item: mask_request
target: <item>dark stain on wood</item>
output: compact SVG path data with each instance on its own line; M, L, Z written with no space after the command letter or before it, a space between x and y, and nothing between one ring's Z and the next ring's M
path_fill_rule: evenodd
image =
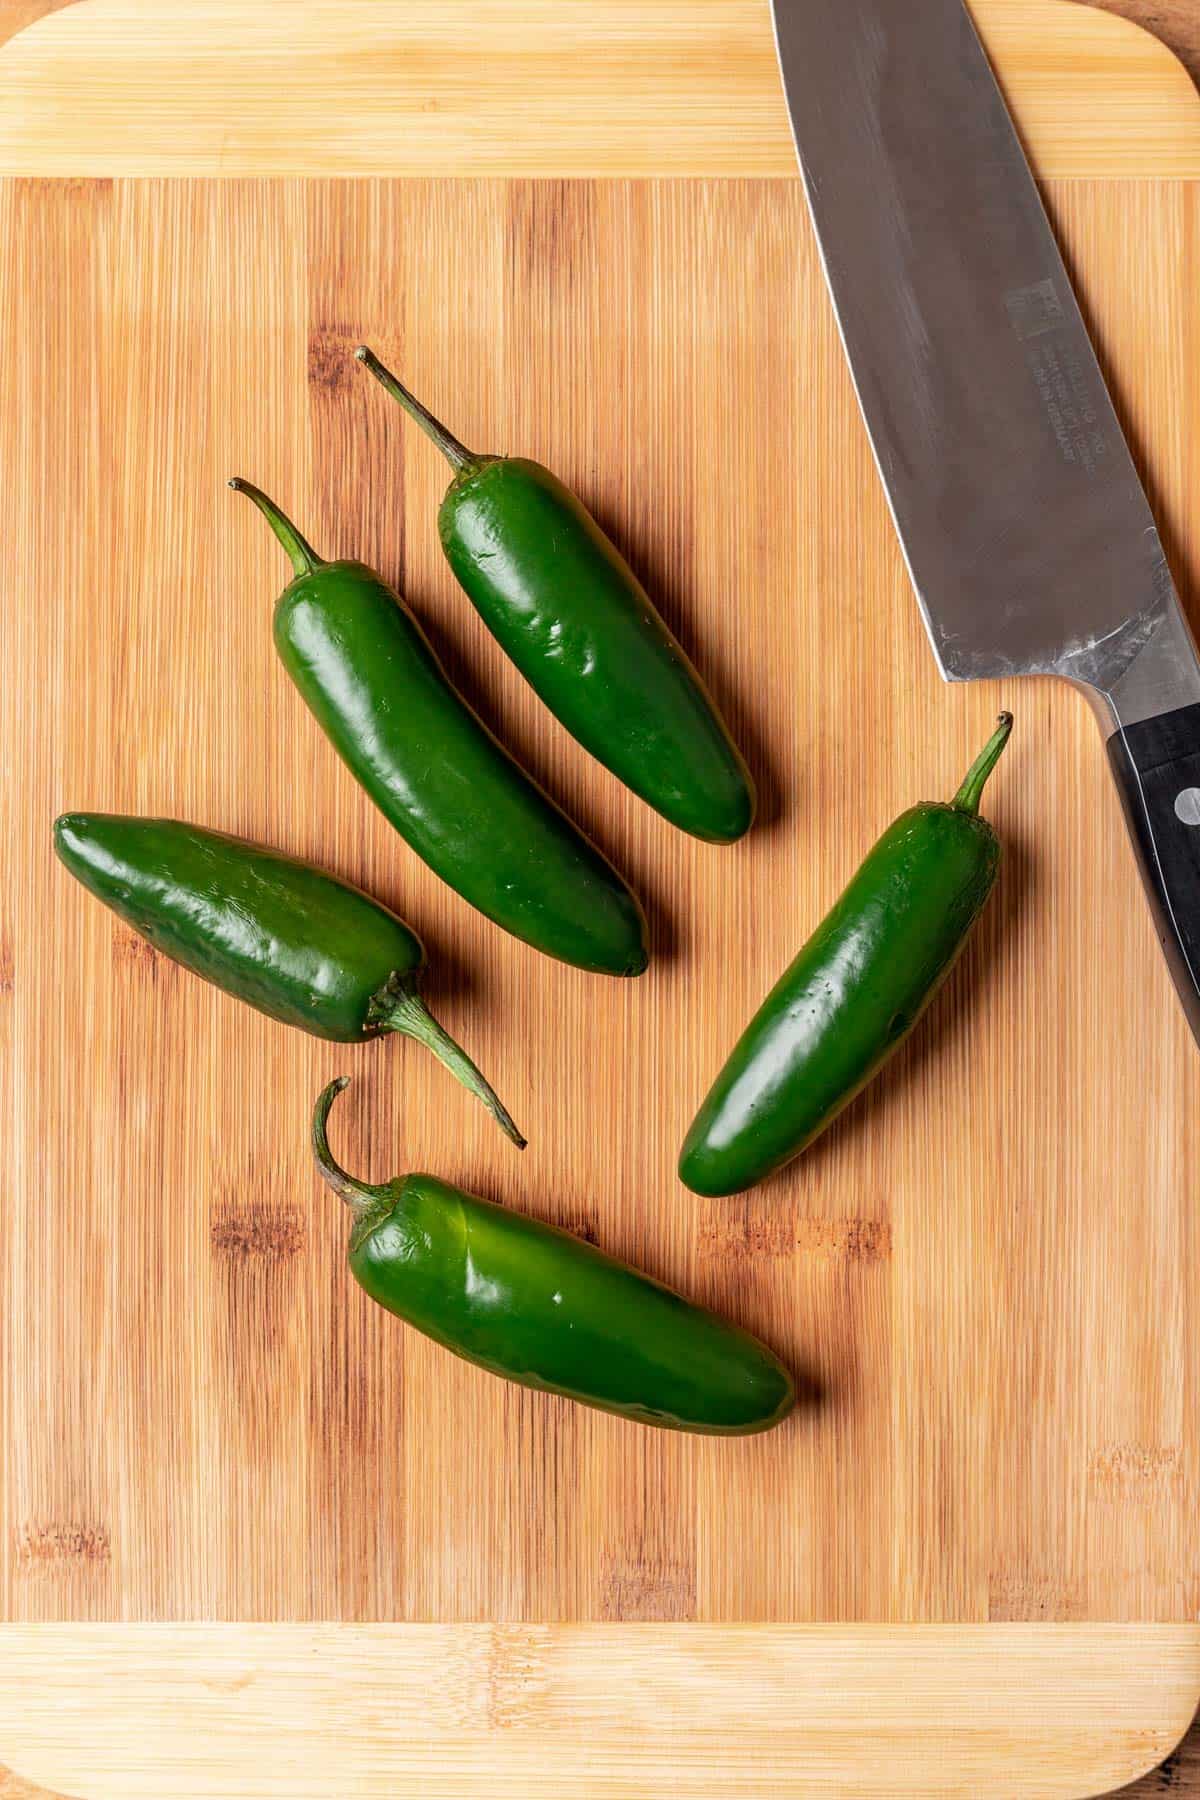
M490 1729L510 1729L537 1724L540 1698L546 1684L545 1630L537 1627L500 1625L493 1628L489 1639L485 1676L486 1683L485 1710L487 1724Z
M245 1203L223 1202L212 1217L210 1236L214 1253L233 1262L254 1261L283 1262L305 1249L306 1229L302 1215L296 1207L269 1201L252 1201Z
M160 966L168 963L147 939L127 925L120 923L113 928L112 951L114 966L144 971L154 980L158 979Z
M345 329L315 329L310 335L308 346L308 379L310 386L327 395L339 395L352 386L361 388L366 378L354 359L354 351L360 340L359 336Z
M1089 1480L1101 1489L1125 1495L1149 1488L1155 1489L1181 1478L1181 1449L1175 1445L1148 1445L1126 1442L1105 1445L1091 1454L1088 1467Z
M785 1213L754 1210L754 1203L747 1203L739 1213L711 1216L701 1226L701 1249L705 1254L722 1258L779 1258L796 1254L848 1264L867 1265L888 1261L892 1250L891 1226L886 1220L856 1217L795 1219Z
M106 1526L83 1521L29 1520L19 1526L15 1535L15 1556L18 1567L27 1569L68 1563L87 1565L107 1564L111 1559L111 1534Z
M1018 1570L993 1572L989 1580L988 1622L1024 1622L1028 1621L1067 1622L1086 1619L1088 1615L1085 1593L1081 1583L1031 1571Z
M824 1256L849 1263L874 1263L888 1260L891 1256L892 1240L890 1224L884 1220L865 1218L815 1219L801 1220L797 1226L796 1245L798 1250L816 1256Z
M638 1562L610 1560L603 1569L601 1587L601 1616L606 1619L628 1621L674 1621L694 1618L696 1609L695 1570L680 1562Z

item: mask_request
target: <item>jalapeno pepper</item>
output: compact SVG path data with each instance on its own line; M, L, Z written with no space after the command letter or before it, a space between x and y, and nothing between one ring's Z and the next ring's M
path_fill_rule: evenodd
M748 770L699 676L628 565L574 493L544 466L525 458L471 454L363 345L355 353L442 450L454 473L438 513L442 546L454 573L493 635L553 714L592 755L672 824L707 841L730 842L744 835L753 820L756 796Z
M56 820L53 837L57 854L73 875L152 945L193 972L273 1018L328 1040L353 1043L397 1031L425 1045L489 1111L518 1147L525 1142L498 1097L471 1060L432 1016L417 992L425 960L421 941L397 915L359 890L312 865L218 832L178 821L71 812Z
M511 758L449 682L423 632L401 598L374 571L356 561L323 562L270 499L240 478L229 484L255 501L293 562L295 577L278 600L274 618L275 647L299 691L349 768L397 831L439 876L490 919L545 953L587 970L621 976L636 975L646 967L645 921L639 903L609 863Z
M794 1404L793 1379L774 1355L753 1337L561 1230L471 1195L428 1174L410 1174L376 1186L353 1179L336 1163L329 1149L325 1127L333 1100L346 1083L345 1078L327 1086L316 1103L312 1127L313 1150L320 1173L354 1213L348 1257L355 1278L371 1298L457 1355L513 1382L562 1395L649 1425L713 1434L743 1435L764 1430L782 1421Z
M921 803L900 816L879 839L842 895L753 1017L698 1112L682 1148L678 1173L689 1189L717 1197L748 1189L802 1152L865 1085L903 1041L940 987L988 898L998 871L1000 845L994 829L977 814L982 790L1009 736L1013 719L1006 712L951 803Z

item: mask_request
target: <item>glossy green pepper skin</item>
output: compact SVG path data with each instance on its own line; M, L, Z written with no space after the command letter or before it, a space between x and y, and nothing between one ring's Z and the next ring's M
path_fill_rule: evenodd
M348 1176L330 1155L326 1132L329 1109L345 1080L332 1083L317 1100L311 1134L319 1171L355 1213L348 1258L354 1277L374 1300L459 1356L522 1386L549 1391L648 1425L719 1435L744 1435L765 1430L785 1419L795 1402L792 1378L776 1357L757 1340L582 1241L540 1221L472 1196L428 1174L413 1174L371 1187Z
M525 1141L482 1073L429 1013L416 988L426 960L420 940L400 918L369 896L317 867L222 833L172 820L77 812L62 815L54 825L54 850L75 877L157 949L199 976L276 1020L325 1039L349 1044L394 1031L421 1041L484 1104L509 1137L522 1148Z
M230 484L256 502L291 557L297 574L276 603L273 638L284 666L341 757L395 829L440 877L486 916L535 948L582 969L617 976L639 975L647 965L644 916L636 899L609 863L512 759L449 682L423 632L401 598L373 570L355 561L323 562L265 494L237 479Z
M877 842L835 905L760 1007L728 1059L687 1134L678 1166L681 1180L697 1194L722 1197L750 1188L800 1154L859 1092L908 1035L947 975L992 891L1001 851L994 829L978 815L979 796L1012 728L1006 713L952 803L919 804L900 816Z
M743 836L754 818L755 792L748 770L701 679L626 562L573 492L545 467L529 459L474 455L466 450L364 346L355 353L443 451L455 472L438 513L442 547L454 573L488 628L551 712L593 756L673 825L704 840L726 844Z

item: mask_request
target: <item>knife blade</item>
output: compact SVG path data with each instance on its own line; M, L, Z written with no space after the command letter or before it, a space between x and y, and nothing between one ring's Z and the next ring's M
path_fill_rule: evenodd
M800 168L844 345L879 469L935 656L948 680L1056 674L1085 690L1100 723L1157 931L1191 1029L1200 1041L1200 663L1171 579L1158 532L1029 165L968 10L956 0L773 0L776 45Z

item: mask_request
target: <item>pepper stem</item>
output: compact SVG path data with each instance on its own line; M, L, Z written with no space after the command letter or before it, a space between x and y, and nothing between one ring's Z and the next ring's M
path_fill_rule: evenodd
M275 535L291 559L296 577L308 574L321 565L322 561L291 521L269 497L253 484L240 477L234 477L227 482L230 488L249 497L267 519Z
M972 765L951 804L954 810L977 816L983 789L1001 754L1012 730L1013 718L1012 713L1004 712L999 715L997 727Z
M311 1132L312 1149L319 1171L326 1182L355 1213L366 1212L377 1200L380 1190L358 1181L341 1168L330 1151L326 1130L329 1113L335 1098L349 1083L349 1077L341 1077L332 1081L320 1094L314 1108Z
M355 356L419 425L443 453L455 471L459 472L478 459L440 423L376 356L366 345L359 345L354 352Z
M502 1130L518 1148L524 1149L527 1142L498 1096L475 1064L433 1016L417 992L413 978L393 972L386 985L372 1000L368 1015L369 1021L383 1031L393 1031L409 1036L429 1049L471 1093L483 1103Z

